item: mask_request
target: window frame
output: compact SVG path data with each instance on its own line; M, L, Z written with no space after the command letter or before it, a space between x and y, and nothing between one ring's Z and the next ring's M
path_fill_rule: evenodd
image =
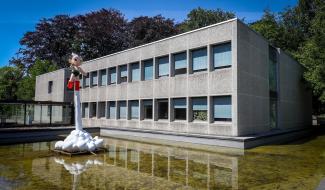
M223 96L213 96L212 99L212 111L213 115L212 113L213 121L216 122L232 122L232 109L233 109L232 106L232 96L230 95L227 95ZM216 103L216 99L218 98L229 98L230 102L230 115L231 117L229 118L225 118L227 117L223 118L224 117L217 118L215 116L216 109L215 111Z
M205 47L201 47L199 48L193 49L189 52L191 52L191 63L192 73L196 73L206 71L208 71L208 64L209 60L208 55L208 50L207 46L203 46ZM195 52L201 51L204 50L205 50L206 55L205 56L206 58L205 63L205 67L204 69L200 69L194 70L194 56L193 56Z
M108 69L109 75L108 81L108 85L118 84L117 83L117 68L116 67L112 67ZM112 82L112 77L113 79L112 74L115 74L115 80L116 81ZM111 71L114 70L114 72Z
M107 75L108 77L107 73L107 69L103 69L99 70L99 72L100 84L98 81L98 86L106 86L107 85L107 78L108 80ZM103 80L103 75L103 71L105 71L106 79L106 80ZM103 81L104 81L104 85L103 82Z
M120 84L129 82L128 81L128 68L127 64L123 65L119 65L119 70L118 68L119 72L119 81L118 79L119 83ZM126 76L122 76L122 72L126 72ZM124 71L122 71L122 68L126 68L126 70Z
M143 119L146 120L152 120L153 118L153 103L154 103L153 99L144 99L146 100L142 100L142 107L144 107L140 110L143 110ZM147 116L146 111L146 106L150 106L149 105L145 105L145 102L149 102L150 100L151 104L150 107L151 105L151 117L149 118L145 117Z
M173 62L173 66L174 76L179 75L186 75L188 71L188 62L187 51L185 51L181 52L172 54L173 58L172 60ZM176 61L175 57L180 55L184 54L185 54L185 60L186 64L185 67L176 69ZM182 72L179 71L183 71L183 72ZM179 73L177 72L181 72L180 73ZM185 73L184 71L185 70Z
M157 99L157 120L168 120L169 118L169 100L167 99ZM160 117L162 116L160 110L161 110L161 106L160 104L162 103L167 103L167 113L166 117Z
M174 121L186 121L187 119L187 101L186 97L182 98L173 98L173 105ZM176 100L180 101L178 100L184 100L185 102L185 108L176 108L175 105L175 100L178 101ZM177 116L176 112L179 110L185 111L185 118L179 118L175 117Z
M170 64L169 55L164 55L166 56L161 56L156 58L157 70L157 78L162 78L171 76L170 75ZM167 66L167 74L165 74L161 75L160 73L161 65L163 65L166 64ZM167 62L163 63L159 63L161 62L159 61L165 59L167 59Z
M224 42L212 45L211 47L212 57L212 66L214 70L216 70L226 68L232 67L232 45L231 41L226 41L228 42ZM220 48L220 46L224 46L226 45L230 45L230 65L227 65L215 66L215 48L219 46Z
M148 60L144 60L143 63L143 81L149 81L154 79L154 63L153 59L146 59ZM151 64L151 72L152 74L149 79L146 79L146 66L147 64Z
M192 97L191 100L192 104L191 105L191 109L192 113L191 117L191 121L196 122L207 122L209 120L208 109L208 97ZM206 105L205 103L206 107L206 110L204 110L194 109L194 101L199 99L205 99ZM199 119L195 119L196 116L195 115L196 112L202 112L206 113L206 119L204 120Z

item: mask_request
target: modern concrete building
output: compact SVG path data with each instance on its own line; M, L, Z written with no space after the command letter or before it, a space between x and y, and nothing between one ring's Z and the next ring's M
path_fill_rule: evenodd
M262 143L248 145L248 137L264 136L269 134L281 136L289 131L296 131L311 125L311 93L305 86L302 80L303 67L282 50L274 47L264 38L237 19L234 19L219 23L109 55L85 62L81 67L90 74L83 78L81 93L83 120L84 126L101 127L102 135L130 135L198 143L245 148ZM65 70L61 70L56 73L64 73L60 80L53 74L40 75L37 79L36 100L47 98L52 99L45 91L37 89L47 89L51 81L60 83L58 91L55 96L63 101L68 100L65 96L66 90L63 80L69 77Z

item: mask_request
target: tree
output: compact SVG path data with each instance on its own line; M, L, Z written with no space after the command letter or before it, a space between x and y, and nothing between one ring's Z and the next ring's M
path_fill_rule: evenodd
M281 30L283 30L278 22L279 22L277 18L277 14L273 13L272 12L268 10L264 10L264 13L261 19L257 21L250 24L250 27L259 33L267 39L268 39L270 43L277 47L281 47L282 48L284 43L281 36L283 31Z
M35 94L35 88L36 76L53 71L57 70L58 69L57 66L48 61L37 59L33 65L29 70L28 74L25 76L18 82L19 86L16 92L17 98L23 100L31 100L34 98Z
M220 9L212 10L204 9L200 7L199 6L198 8L191 10L189 14L187 15L187 19L177 27L183 32L186 32L192 30L206 26L217 23L234 18L235 18L235 14L233 12L225 11L224 11Z
M6 66L0 68L0 99L3 100L16 100L17 98L16 92L18 88L18 85L19 81L21 78L22 77L21 70L15 67Z
M20 41L22 47L17 53L17 58L12 58L10 63L19 67L23 67L28 70L35 62L37 58L43 60L49 60L54 64L61 68L67 66L67 60L69 55L74 51L79 49L73 49L76 35L79 30L77 24L76 19L65 15L58 15L53 18L47 19L42 19L36 26L36 30L32 32L25 33L23 37Z
M299 53L296 54L299 60L306 68L304 75L305 79L311 84L313 90L313 94L325 105L325 48L324 50L325 44L325 3L320 3L317 7L317 11L315 16L311 23L310 32L311 32L311 36L303 45L299 50Z
M80 28L77 36L76 43L80 49L79 53L86 60L97 58L103 56L116 52L123 50L129 47L129 34L127 30L127 22L123 15L120 11L113 9L103 9L84 15L80 15L76 17L78 24Z
M178 30L176 29L174 21L171 19L165 19L167 18L160 16L162 15L158 15L153 17L142 16L135 18L128 24L128 29L130 33L130 38L129 40L132 47L148 43L165 38L169 37L178 33Z

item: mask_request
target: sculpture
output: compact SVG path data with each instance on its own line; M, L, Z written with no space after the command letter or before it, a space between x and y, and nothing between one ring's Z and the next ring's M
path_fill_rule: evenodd
M55 143L55 149L68 152L85 152L89 151L92 152L99 148L103 147L103 139L99 139L96 135L93 139L90 134L84 130L83 130L81 117L81 113L80 92L79 93L80 86L80 82L79 78L81 74L85 76L87 75L81 67L82 61L81 57L76 54L72 53L70 60L69 58L70 68L72 73L69 80L67 88L74 89L74 94L75 116L75 129L66 137L64 141L59 141Z

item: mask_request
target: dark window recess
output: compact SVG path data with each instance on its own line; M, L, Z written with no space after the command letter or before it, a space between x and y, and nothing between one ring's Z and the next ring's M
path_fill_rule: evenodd
M144 119L152 119L153 111L152 100L145 100L143 101L144 109Z
M175 69L175 75L186 74L187 72L187 68L181 68L179 69Z
M175 108L175 119L178 120L186 120L186 109L182 108Z
M95 112L97 112L97 108L96 103L92 103L91 110L91 116L89 117L96 117L97 113Z
M178 98L173 100L174 102L174 116L175 120L186 120L186 98Z
M159 100L158 103L158 119L168 119L168 100Z
M52 93L53 87L53 81L49 81L48 84L48 92L49 94Z

